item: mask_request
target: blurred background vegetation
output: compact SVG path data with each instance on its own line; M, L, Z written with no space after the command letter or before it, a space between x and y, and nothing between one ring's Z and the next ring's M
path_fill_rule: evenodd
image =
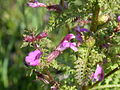
M23 48L21 49L20 47L22 43L22 37L25 29L28 28L34 28L38 30L38 32L41 32L44 28L47 23L45 22L47 19L47 17L49 14L46 10L45 8L36 8L34 9L27 6L26 3L29 1L25 0L0 0L0 90L8 89L9 90L31 90L35 89L37 90L37 87L41 85L37 85L39 84L34 82L36 81L31 81L30 78L27 77L25 71L25 67L23 62L24 58L26 55L25 53L29 51L25 48ZM40 2L49 3L58 3L59 0L39 0Z

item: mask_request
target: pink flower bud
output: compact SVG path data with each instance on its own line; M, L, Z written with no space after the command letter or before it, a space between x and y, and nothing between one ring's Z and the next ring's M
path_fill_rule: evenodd
M35 37L28 35L24 37L23 41L28 42L34 42L35 41Z
M120 16L118 16L118 22L120 22Z
M31 2L27 3L27 5L34 8L41 7L45 7L47 6L43 3L41 3L36 0L33 2Z

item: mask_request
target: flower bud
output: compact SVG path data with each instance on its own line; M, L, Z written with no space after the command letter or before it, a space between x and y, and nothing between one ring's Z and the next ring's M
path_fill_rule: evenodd
M108 15L100 15L98 18L98 25L101 25L105 23L109 20L110 16Z
M89 37L88 41L87 39L86 41L86 45L89 47L90 47L94 46L95 42L95 39L93 37Z
M118 22L120 22L120 16L118 16L117 20L118 18Z

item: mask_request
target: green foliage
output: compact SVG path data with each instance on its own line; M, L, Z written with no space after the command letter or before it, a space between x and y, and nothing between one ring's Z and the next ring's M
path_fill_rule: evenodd
M97 82L92 82L91 77L92 74L95 70L97 64L102 64L105 74L106 75L120 65L120 41L119 32L114 32L114 28L118 27L118 23L116 19L118 15L120 15L120 0L65 0L68 4L68 8L59 13L53 11L49 11L45 8L31 8L26 5L27 1L23 0L11 0L5 1L1 0L0 11L0 42L0 90L8 89L21 90L49 90L52 85L45 84L40 80L36 78L36 74L32 70L36 70L46 75L46 71L50 71L50 72L56 82L57 80L60 85L60 90L80 90L84 87L88 87L93 85ZM83 41L78 48L78 52L73 52L72 50L68 49L63 52L54 60L50 64L46 60L47 56L54 50L63 38L65 36L69 33L77 34L73 30L76 25L80 25L82 29L83 28L87 28L92 31L89 33L82 33L83 37ZM34 43L22 42L23 35L28 35L34 32L36 35L43 31L48 32L49 36L35 43L39 45L44 54L41 58L41 62L42 66L34 67L26 67L23 62L25 57L28 53L34 49L33 44ZM114 89L118 90L120 87L120 74L119 76L120 71L119 70L114 73L112 73L109 77L105 78L102 82L99 82L96 86L90 89L100 89L109 90ZM48 5L53 4L59 4L59 0L39 0L39 1ZM83 25L79 22L75 22L74 20L80 17L80 20L91 20L93 23ZM102 44L108 44L108 47L103 47ZM78 40L72 40L76 42Z

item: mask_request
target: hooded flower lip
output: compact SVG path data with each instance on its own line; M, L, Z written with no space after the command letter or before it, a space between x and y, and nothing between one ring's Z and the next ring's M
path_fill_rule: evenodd
M68 48L70 48L76 52L77 51L78 51L76 47L76 43L72 43L67 41L68 40L63 41L57 48L57 50L62 51L63 51Z
M69 41L74 38L76 37L72 34L67 34L69 35L65 36L63 40L65 40Z
M102 65L101 67L98 63L95 73L92 74L92 77L93 81L102 81L104 78L104 71L102 67Z
M47 6L43 3L41 3L36 0L32 2L28 2L27 5L33 8L44 7L45 7Z
M41 51L37 49L38 50L33 51L28 54L29 55L25 57L25 63L29 66L35 66L40 65L40 61L39 60L42 54L42 52Z

